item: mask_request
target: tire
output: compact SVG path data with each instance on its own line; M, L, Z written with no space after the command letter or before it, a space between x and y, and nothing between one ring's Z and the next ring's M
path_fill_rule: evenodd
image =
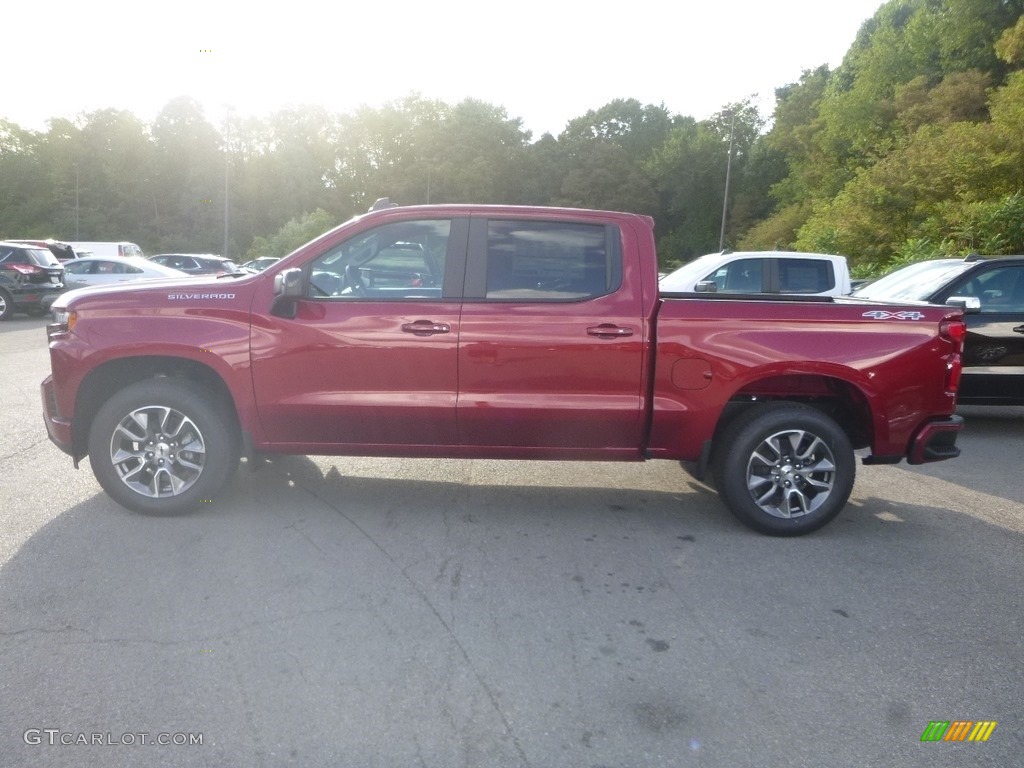
M112 498L127 509L144 514L172 514L188 511L212 500L238 466L240 436L234 422L208 391L192 382L159 377L135 383L117 392L99 409L90 426L88 444L90 464L97 481Z
M848 501L854 483L856 464L853 449L847 436L835 421L815 408L795 403L775 403L757 406L737 417L722 433L713 466L717 490L729 509L743 524L761 533L779 536L803 535L819 529L835 518Z
M0 289L0 321L7 320L14 314L14 304L13 299L7 291Z

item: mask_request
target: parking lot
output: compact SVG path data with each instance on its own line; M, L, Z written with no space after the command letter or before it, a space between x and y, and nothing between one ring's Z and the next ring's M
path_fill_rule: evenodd
M410 460L286 457L252 471L243 464L228 493L190 516L148 517L126 512L103 495L85 463L80 471L45 438L37 387L50 368L42 320L19 316L0 325L0 435L0 766L531 766L535 768L694 766L1020 766L1024 751L1024 589L1024 484L1021 473L1024 409L966 409L960 459L924 467L861 467L849 508L821 532L791 541L760 536L739 525L715 496L671 463L628 464ZM930 721L997 721L985 743L921 742Z

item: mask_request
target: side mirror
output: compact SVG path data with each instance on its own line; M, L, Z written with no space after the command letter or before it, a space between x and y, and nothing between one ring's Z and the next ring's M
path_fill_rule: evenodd
M702 293L706 292L711 293L716 293L718 289L716 281L701 281L696 284L694 290L698 293Z
M302 270L297 267L280 272L274 276L274 299L270 310L271 314L291 319L295 317L297 302L304 295L304 283Z
M980 312L981 308L981 302L979 298L974 296L952 296L947 299L945 305L962 308L966 315Z

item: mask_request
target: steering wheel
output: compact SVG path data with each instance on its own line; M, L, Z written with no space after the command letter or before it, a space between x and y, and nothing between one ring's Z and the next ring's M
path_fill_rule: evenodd
M356 294L365 292L366 286L362 278L358 267L354 264L350 264L345 267L344 274L344 287L350 289L352 293Z

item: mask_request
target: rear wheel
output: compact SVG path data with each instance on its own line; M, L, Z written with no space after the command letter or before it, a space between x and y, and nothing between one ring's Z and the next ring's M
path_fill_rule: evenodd
M856 464L850 440L835 421L813 407L789 403L760 405L738 417L721 435L714 468L716 488L732 513L749 528L771 535L791 536L809 533L827 524L843 509L852 491Z
M237 429L208 391L192 382L161 378L137 382L116 393L100 408L91 424L88 443L90 462L94 475L107 493L122 506L137 512L154 514L188 511L211 499L223 486L238 464L239 442Z

